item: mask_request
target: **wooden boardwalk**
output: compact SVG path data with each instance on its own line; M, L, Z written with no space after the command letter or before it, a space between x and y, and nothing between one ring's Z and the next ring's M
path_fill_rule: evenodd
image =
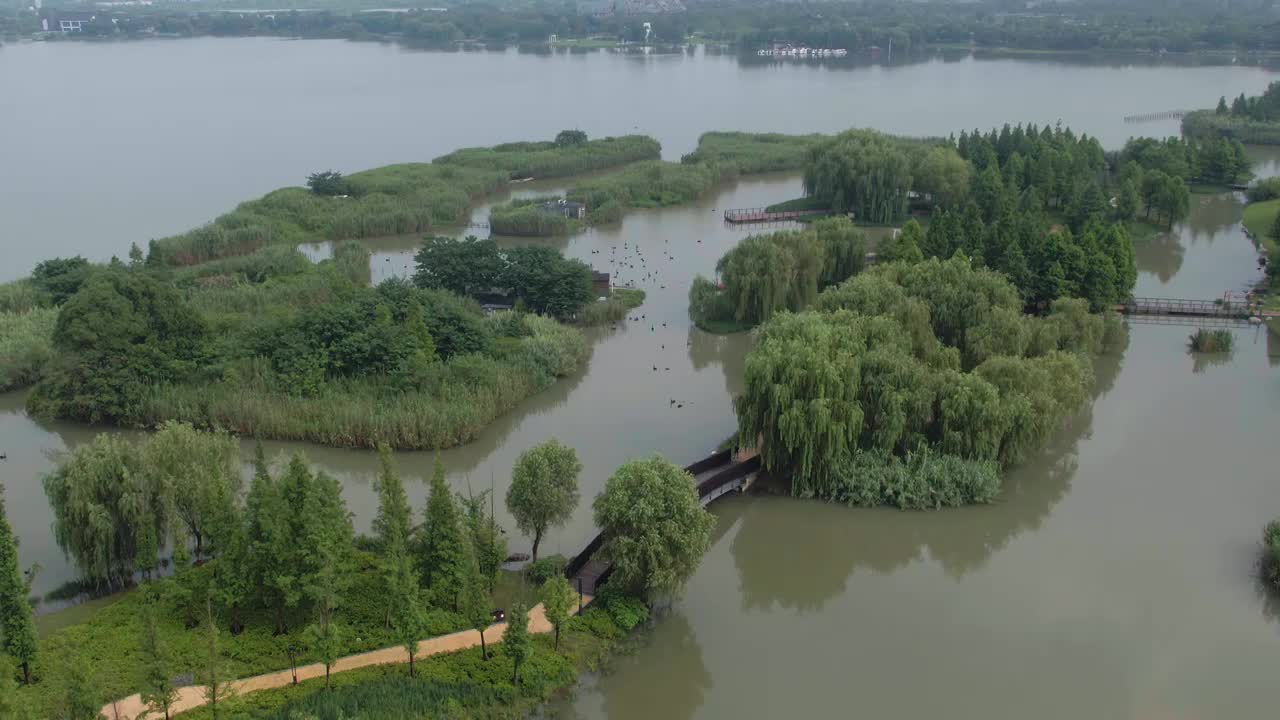
M1211 300L1135 297L1115 306L1116 310L1127 315L1198 317L1207 318L1229 318L1247 320L1253 317L1265 318L1280 317L1280 313L1262 310L1262 302L1246 298L1226 296L1223 298Z
M724 221L731 224L751 224L785 222L793 221L803 218L829 215L831 211L823 210L811 210L779 211L771 212L764 208L727 209L724 214Z
M1162 120L1177 119L1184 117L1189 111L1183 110L1171 110L1158 112L1128 115L1123 117L1124 123L1136 123L1158 121Z

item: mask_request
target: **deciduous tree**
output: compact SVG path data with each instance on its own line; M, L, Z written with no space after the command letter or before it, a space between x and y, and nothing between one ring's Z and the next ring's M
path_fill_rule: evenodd
M604 555L614 562L613 580L635 592L645 595L676 593L696 569L708 547L715 519L702 507L691 475L659 456L643 460L634 460L624 464L608 479L603 492L594 501L595 522L605 535Z
M512 475L512 482L506 497L507 506L522 532L533 535L532 558L537 561L539 545L547 529L562 524L570 518L578 502L578 476L582 469L575 450L553 439L522 452L517 460Z

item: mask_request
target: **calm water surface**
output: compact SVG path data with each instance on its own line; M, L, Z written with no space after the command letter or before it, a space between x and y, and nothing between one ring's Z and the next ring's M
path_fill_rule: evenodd
M1253 577L1259 529L1280 511L1272 425L1280 408L1279 345L1254 328L1235 330L1238 347L1230 358L1193 358L1185 352L1186 327L1134 324L1125 353L1098 361L1097 402L1058 433L1049 449L1011 474L999 503L939 513L856 510L778 498L738 497L719 503L715 544L686 592L629 656L551 712L580 718L722 718L847 715L855 709L884 718L1274 718L1275 668L1280 667L1280 605L1262 596ZM1125 113L1212 104L1219 95L1259 91L1272 76L1249 68L1087 67L1006 60L838 70L798 66L742 67L733 58L463 55L406 52L389 46L251 39L176 43L23 45L0 48L0 154L8 170L0 180L0 279L16 277L50 254L122 254L130 241L189 228L244 199L326 166L347 170L435 156L458 146L538 136L576 125L595 135L639 130L657 136L672 159L692 148L699 133L710 128L827 132L858 124L909 134L936 134L1012 121L1065 122L1116 147L1131 134L1171 134L1177 124L1124 125ZM576 446L583 460L583 507L544 543L550 552L574 553L591 532L589 502L611 470L629 458L658 451L682 463L704 455L734 429L730 398L738 390L748 337L711 337L690 328L685 308L688 283L744 235L720 222L723 208L762 205L799 194L797 177L758 178L720 189L692 207L633 213L620 224L550 243L649 291L642 319L591 332L595 352L585 368L494 423L476 442L442 455L455 489L504 487L517 453L552 436ZM1257 278L1255 254L1239 227L1240 199L1196 195L1191 217L1171 234L1138 247L1139 295L1209 298L1245 287ZM35 590L40 594L75 576L50 537L51 516L38 481L53 453L92 439L95 429L34 422L23 414L21 394L0 395L0 471L24 561L45 565ZM359 529L366 530L374 509L374 454L273 442L272 455L300 450L342 481ZM416 237L374 241L376 278L406 272ZM414 506L422 507L430 454L400 453ZM81 84L78 94L45 92L89 67L112 82ZM1280 174L1280 152L1258 154L1259 174Z

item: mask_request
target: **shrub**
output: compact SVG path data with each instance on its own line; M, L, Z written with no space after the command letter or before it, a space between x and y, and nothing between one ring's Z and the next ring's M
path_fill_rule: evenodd
M1280 591L1280 520L1273 520L1267 524L1264 529L1261 567L1264 581L1274 591Z
M541 558L531 563L524 568L524 573L527 580L531 585L540 586L550 578L563 572L568 560L562 555L557 554Z
M1280 198L1280 177L1272 177L1257 182L1249 187L1246 191L1246 195L1249 202L1260 202Z
M1228 329L1210 329L1200 328L1193 334L1189 336L1188 345L1192 352L1230 352L1233 347L1234 336Z
M39 380L45 367L53 358L52 337L59 313L57 308L38 308L20 313L0 311L0 393L34 384Z

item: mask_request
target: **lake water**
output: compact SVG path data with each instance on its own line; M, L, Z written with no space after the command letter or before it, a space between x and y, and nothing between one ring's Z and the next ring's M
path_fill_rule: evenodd
M1097 402L1060 431L1049 448L1010 475L998 503L937 513L856 510L773 497L735 497L717 504L716 542L686 592L641 639L641 647L551 711L580 718L723 718L846 715L900 718L1274 718L1275 668L1280 667L1280 604L1262 595L1254 578L1259 529L1280 511L1273 423L1280 408L1280 344L1259 329L1236 329L1237 349L1229 359L1194 358L1185 353L1186 327L1133 324L1125 353L1098 361ZM435 156L459 146L543 136L577 125L594 135L638 131L657 136L672 159L689 150L705 129L831 131L856 125L921 136L1021 121L1064 122L1117 148L1129 135L1176 133L1176 122L1126 125L1123 114L1212 104L1221 94L1256 93L1274 76L1258 69L1106 66L998 60L836 70L809 66L742 66L734 58L417 53L382 45L249 39L107 44L8 45L0 49L0 250L0 280L24 275L37 260L56 254L122 255L130 242L189 228L243 200L327 166L347 170ZM739 386L747 337L711 337L691 328L685 311L688 283L745 234L721 223L724 208L763 205L799 194L796 176L756 178L719 189L690 207L632 213L619 225L549 242L605 270L612 252L628 259L621 275L649 292L641 320L591 331L595 352L586 367L492 424L476 442L442 454L455 489L505 487L515 456L534 443L556 436L580 451L583 503L569 523L544 541L546 552L574 553L591 533L589 502L613 468L629 458L659 452L682 464L708 453L734 429L731 398ZM1229 196L1194 196L1192 216L1170 235L1138 248L1139 295L1206 298L1241 289L1257 278L1256 255L1239 227L1240 199ZM54 544L39 476L51 466L46 454L89 440L93 428L34 422L23 413L21 394L0 395L0 470L23 561L45 565L35 588L40 594L75 576ZM359 529L366 530L374 509L374 454L272 442L271 454L299 450L342 481ZM376 277L406 271L416 238L373 242ZM398 454L416 508L423 506L429 453ZM1280 152L1258 153L1259 173L1280 175Z

